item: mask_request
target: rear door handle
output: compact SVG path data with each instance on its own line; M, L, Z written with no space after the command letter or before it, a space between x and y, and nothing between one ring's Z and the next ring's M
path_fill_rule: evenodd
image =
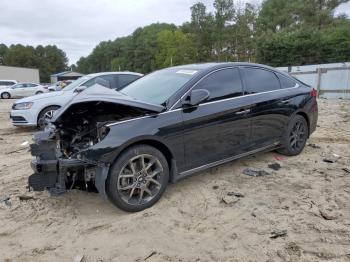
M240 115L250 113L251 110L249 109L245 109L247 110L241 110L235 113L236 115Z

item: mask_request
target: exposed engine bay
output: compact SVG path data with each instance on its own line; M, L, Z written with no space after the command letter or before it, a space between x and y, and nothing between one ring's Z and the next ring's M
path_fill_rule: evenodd
M102 141L109 132L108 124L114 123L146 115L151 112L148 110L121 104L102 101L89 101L85 102L72 104L62 112L59 117L48 124L44 131L36 133L33 138L34 143L31 146L31 153L35 158L32 162L32 167L35 173L29 177L29 187L35 191L42 191L47 189L53 194L60 194L66 192L67 189L78 188L88 190L98 188L98 183L105 183L102 181L95 181L96 173L108 172L108 167L106 163L95 161L82 156L81 152Z
M107 134L109 128L105 125L129 119L140 116L145 115L145 110L111 103L101 102L86 102L88 103L76 104L70 107L60 118L55 124L57 132L56 135L60 142L60 146L63 156L68 158L73 156L80 151L89 147L101 141Z

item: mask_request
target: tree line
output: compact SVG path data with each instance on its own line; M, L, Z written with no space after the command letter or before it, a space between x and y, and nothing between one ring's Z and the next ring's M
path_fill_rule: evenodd
M344 15L335 15L336 7L350 0L265 0L258 6L249 3L241 4L233 0L215 0L213 4L213 11L209 12L207 6L200 1L191 7L191 19L180 26L164 23L156 23L137 29L129 36L116 38L112 41L101 41L88 56L80 58L71 68L82 73L89 73L107 71L133 71L145 73L165 67L191 63L225 61L241 61L254 62L277 66L299 65L350 61L350 20ZM55 46L39 46L35 48L30 46L14 45L9 46L0 45L0 64L19 66L36 67L40 69L41 81L48 81L50 74L62 71L68 68L66 54Z
M4 44L0 44L0 65L14 66L34 68L38 68L39 70L40 80L42 83L50 81L50 75L59 72L66 70L68 61L65 52L58 48L57 46L53 45L44 46L40 45L36 47L19 45L21 44L7 46Z
M176 65L199 62L222 61L241 61L256 62L276 66L301 65L319 63L341 62L350 60L350 20L344 15L334 15L335 9L349 0L264 0L260 6L255 6L249 3L241 5L232 0L214 0L214 12L209 12L206 6L200 1L191 7L191 21L185 23L180 26L162 23L153 24L137 29L129 36L118 38L113 41L104 41L95 47L90 55L81 58L77 63L77 69L84 73L114 70L126 70L147 73L160 68Z

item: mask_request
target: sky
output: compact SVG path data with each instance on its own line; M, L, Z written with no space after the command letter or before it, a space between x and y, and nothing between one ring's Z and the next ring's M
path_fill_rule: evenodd
M118 37L125 36L131 34L136 28L159 22L173 23L179 25L186 21L190 21L190 7L200 0L78 0L0 0L0 42L8 45L13 44L34 45L56 45L64 51L69 59L69 64L75 63L82 56L87 56L100 41L113 40ZM345 13L350 17L350 1L338 8L337 12ZM211 11L213 0L201 0ZM246 0L256 4L262 0ZM236 0L237 2L247 2L243 0Z

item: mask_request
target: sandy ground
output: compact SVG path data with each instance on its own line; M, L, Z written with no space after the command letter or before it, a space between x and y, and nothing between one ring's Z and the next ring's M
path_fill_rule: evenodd
M33 130L12 127L8 116L12 101L0 100L0 197L9 196L11 207L0 201L0 261L79 261L83 255L82 261L323 261L350 261L350 174L342 168L350 168L350 101L336 100L320 100L319 127L308 142L320 147L307 146L300 156L280 159L277 153L264 153L236 161L213 169L170 186L158 204L143 212L131 214L123 212L106 202L97 194L74 190L61 197L50 197L47 193L29 192L26 188L27 177L31 174L29 151L20 143L30 141ZM245 167L262 169L272 174L264 177L251 177L241 174ZM342 157L335 163L323 163L324 156L334 153ZM231 205L222 201L229 191L243 193L242 198L230 197ZM287 235L273 239L270 232L277 230L287 230ZM277 171L270 169L268 165L277 162L283 167ZM19 200L23 196L30 196L34 199Z

